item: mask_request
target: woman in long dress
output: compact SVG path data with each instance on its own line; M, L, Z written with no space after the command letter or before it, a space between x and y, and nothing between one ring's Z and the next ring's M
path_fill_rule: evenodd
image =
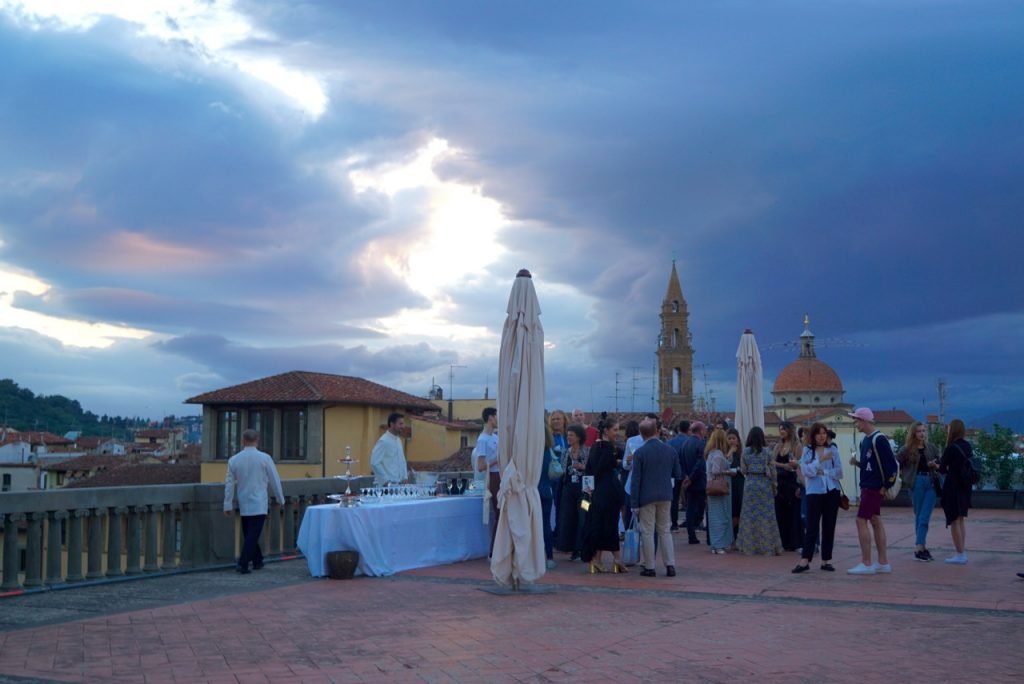
M621 562L618 528L620 512L624 496L623 487L616 471L616 465L619 458L616 447L618 432L618 422L603 413L597 427L600 436L591 447L585 473L594 477L594 487L590 495L590 505L586 515L581 559L590 564L589 569L591 573L607 572L601 557L606 551L611 553L613 558L612 572L622 573L629 572Z
M777 555L783 551L775 514L774 498L775 476L776 470L771 461L772 457L766 446L765 434L760 427L754 427L748 433L746 445L741 457L741 472L745 477L744 496L737 542L738 550L747 555Z
M793 423L785 420L779 427L780 439L773 451L773 463L776 469L777 483L777 492L775 500L775 509L778 529L784 550L795 551L803 541L803 527L800 512L801 503L799 494L800 486L797 473L802 449Z
M714 429L705 446L706 473L708 485L707 507L709 544L713 554L725 554L727 548L733 544L732 521L732 507L730 493L730 484L731 480L730 463L725 454L728 447L726 433L720 429ZM712 494L712 487L717 482L725 482L725 493L718 495Z
M730 468L733 474L731 486L732 512L732 521L734 540L738 535L739 523L742 507L744 484L744 477L740 470L743 442L738 430L730 427L726 432L728 447L726 455L730 462Z
M956 554L945 559L945 563L964 565L968 562L966 551L966 530L965 523L971 503L971 491L972 485L964 476L965 460L973 456L972 446L965 439L965 426L963 420L955 419L948 424L947 443L940 462L940 472L946 475L942 489L941 502Z

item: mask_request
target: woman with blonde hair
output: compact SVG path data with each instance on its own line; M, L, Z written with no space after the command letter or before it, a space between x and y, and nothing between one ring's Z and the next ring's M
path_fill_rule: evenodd
M926 538L928 531L930 518L935 506L937 491L941 489L938 472L939 464L939 454L937 448L928 442L926 425L919 421L913 423L908 432L905 443L897 455L901 470L903 481L910 490L915 519L915 559L924 562L932 561L933 557L926 547Z
M725 554L727 548L733 544L731 489L731 463L724 453L729 449L726 433L723 429L715 429L707 441L704 452L707 481L707 503L709 543L713 554Z
M568 443L567 432L569 424L568 418L563 411L557 409L550 412L548 419L548 427L552 436L552 457L561 463L563 472L567 469L567 463ZM553 538L557 539L559 532L559 510L561 499L563 477L559 477L550 480L552 495Z
M967 564L965 522L971 502L971 491L972 483L965 477L966 461L973 456L972 446L965 439L965 425L961 419L953 419L948 426L946 446L941 458L939 470L946 475L942 490L941 500L947 526L950 530L956 554L945 559L945 563L963 565Z

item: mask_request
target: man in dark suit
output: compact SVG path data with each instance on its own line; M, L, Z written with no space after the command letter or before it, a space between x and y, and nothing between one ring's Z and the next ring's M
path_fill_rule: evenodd
M679 457L683 471L683 487L686 493L686 525L689 544L701 544L695 533L703 521L706 493L706 474L704 456L706 426L698 420L691 425L691 437L681 446Z
M681 448L690 437L691 423L687 420L681 420L677 425L677 433L672 439L668 441L668 445L674 449L682 466L681 453ZM670 510L671 524L671 531L675 531L679 529L678 524L678 514L682 491L682 478L677 478L674 483Z
M669 528L670 515L668 510L672 502L672 480L681 481L682 475L678 457L674 449L657 439L657 423L649 418L640 423L640 436L645 440L643 445L637 449L634 456L630 495L634 513L640 520L644 570L639 573L643 576L655 576L655 532L658 537L658 542L666 569L666 576L676 576L673 539Z

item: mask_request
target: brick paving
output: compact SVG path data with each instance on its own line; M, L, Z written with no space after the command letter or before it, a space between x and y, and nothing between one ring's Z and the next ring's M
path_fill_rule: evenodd
M937 513L929 538L937 563L914 562L911 512L905 510L885 510L893 575L849 577L844 570L859 561L852 514L841 515L833 573L814 571L792 576L795 554L774 558L710 555L705 547L677 547L677 578L587 574L583 564L562 562L542 580L551 592L501 597L483 590L492 586L484 560L409 572L393 577L335 581L308 579L303 560L270 564L260 573L207 572L0 600L0 681L5 682L448 682L729 682L756 679L769 682L1020 681L1024 666L1024 582L1015 573L1024 570L1024 511L975 511L968 522L969 565L951 567L940 562L952 549Z

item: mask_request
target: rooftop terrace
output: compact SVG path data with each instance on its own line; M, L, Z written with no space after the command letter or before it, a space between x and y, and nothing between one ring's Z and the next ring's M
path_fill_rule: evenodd
M408 572L392 577L337 581L309 578L303 559L269 563L264 570L243 576L224 568L0 598L0 682L68 681L113 682L614 682L856 682L1019 681L1024 667L1024 582L1015 576L1024 570L1024 510L973 510L968 522L969 566L914 562L912 516L908 509L885 509L893 575L854 578L842 571L858 559L852 514L840 512L835 562L840 571L789 574L796 555L773 558L710 555L705 546L676 545L680 576L588 575L585 565L563 560L542 579L553 592L501 597L481 590L492 587L486 562L475 561ZM938 512L928 539L937 559L952 551Z

